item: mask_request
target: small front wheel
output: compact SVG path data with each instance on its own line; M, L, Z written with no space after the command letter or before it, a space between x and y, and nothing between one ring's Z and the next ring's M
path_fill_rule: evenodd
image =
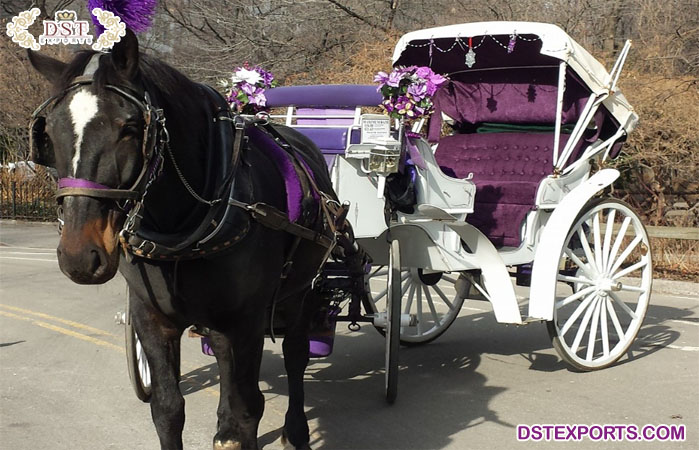
M453 324L461 310L464 300L464 296L455 295L451 293L460 277L456 277L457 273L436 272L414 267L403 267L399 277L395 278L400 280L400 291L403 315L410 317L410 324L402 326L400 332L400 343L405 346L417 346L431 342L438 338ZM384 265L374 269L367 274L369 286L378 287L388 273L388 269ZM373 312L383 311L388 293L386 288L379 291L370 293ZM383 327L377 327L380 333L385 334Z
M125 342L127 361L127 367L130 380L137 397L144 402L149 402L152 394L150 367L144 350L132 323L129 298L130 294L127 294L125 337Z

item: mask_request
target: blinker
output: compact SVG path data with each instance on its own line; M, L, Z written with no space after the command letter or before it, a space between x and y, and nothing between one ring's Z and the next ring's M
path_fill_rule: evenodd
M55 156L50 138L49 137L45 130L46 126L46 118L43 116L35 116L30 123L30 133L29 137L30 153L30 159L34 162L41 165L51 167L55 167Z

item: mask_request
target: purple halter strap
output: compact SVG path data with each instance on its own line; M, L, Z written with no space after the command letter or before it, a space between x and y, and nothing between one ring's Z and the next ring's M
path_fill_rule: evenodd
M58 190L56 196L60 198L68 196L86 196L100 199L123 200L137 200L141 197L140 193L132 189L114 189L109 187L89 180L72 178L60 178L58 182Z
M104 189L111 189L110 187L88 180L83 179L69 178L60 178L58 181L58 189L69 188L82 188L103 190Z

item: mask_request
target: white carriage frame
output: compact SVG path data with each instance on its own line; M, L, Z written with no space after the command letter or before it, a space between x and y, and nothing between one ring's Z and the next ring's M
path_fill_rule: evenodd
M606 161L613 145L637 126L638 117L616 86L631 44L628 40L609 74L600 63L556 25L522 22L485 22L428 29L406 34L397 44L393 59L394 64L411 41L489 35L535 34L542 40L541 53L559 59L557 110L553 151L554 173L540 181L534 210L528 214L522 228L522 242L520 247L496 249L486 236L464 220L473 210L476 188L469 178L461 180L445 176L435 161L433 148L422 139L416 144L426 164L426 169L419 169L416 191L418 196L416 214L399 214L398 221L391 224L391 238L400 240L403 266L442 272L457 272L480 268L482 286L476 286L491 304L498 322L518 324L533 321L553 319L555 294L561 249L569 229L584 206L592 197L617 179L619 171L604 168L590 177L590 161ZM378 176L369 176L361 160L369 157L367 152L350 143L351 131L361 128L362 111L360 106L346 115L299 115L292 104L284 115L272 116L293 127L305 127L294 123L299 118L340 118L353 120L351 125L326 125L322 127L347 129L346 154L337 156L332 167L332 181L340 199L352 203L349 218L362 245L372 256L376 264L386 264L388 260L387 227L384 221L384 199L377 195ZM593 90L566 145L560 151L560 140L565 74L569 66ZM566 165L588 124L602 105L621 123L618 131L610 138L591 143L574 163ZM507 266L533 263L527 318L523 318ZM461 240L475 252L470 253L462 247Z

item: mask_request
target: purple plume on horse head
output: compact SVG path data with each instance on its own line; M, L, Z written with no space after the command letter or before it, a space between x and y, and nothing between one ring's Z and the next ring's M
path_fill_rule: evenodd
M110 11L120 18L127 28L135 32L142 32L147 30L151 25L157 2L154 0L88 0L88 10L91 11L95 8L100 8L106 11ZM96 36L101 35L105 29L97 20L95 16L91 15L94 24L96 28Z

